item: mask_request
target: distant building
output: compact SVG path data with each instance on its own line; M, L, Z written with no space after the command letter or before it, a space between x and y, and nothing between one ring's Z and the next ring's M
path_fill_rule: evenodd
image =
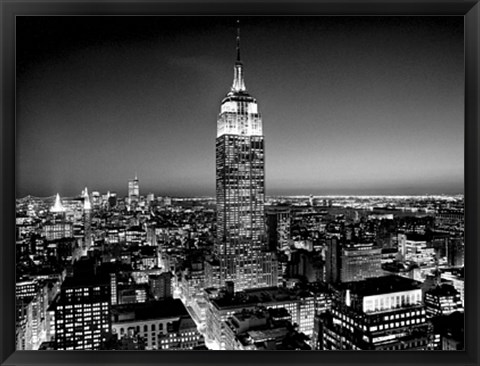
M381 249L372 243L360 243L356 244L344 245L341 250L341 257L340 261L341 265L340 272L340 281L343 282L360 281L372 277L378 277L384 275L381 265L382 258Z
M427 315L431 317L438 316L448 315L454 312L459 311L464 311L461 298L459 291L457 291L453 285L445 284L436 287L427 291L426 291L424 299Z
M149 275L149 282L150 290L155 299L158 300L167 298L172 297L172 279L173 275L169 272L165 272L158 275Z
M451 238L447 242L446 254L447 260L447 265L454 267L464 267L465 247L463 238Z
M336 237L330 237L326 239L325 265L325 282L330 283L336 283L340 281L341 255L341 245L339 239Z
M447 227L454 226L460 223L464 223L465 217L464 210L456 209L440 209L435 215L435 224L437 228Z
M83 208L84 228L84 242L83 249L85 252L91 247L92 243L92 230L91 226L92 220L92 208L87 188L85 188L84 193L84 204Z
M51 241L60 239L65 238L73 238L73 227L71 223L67 222L54 222L52 223L48 223L43 226L43 230L46 240Z
M128 201L130 209L133 209L138 205L140 197L139 185L139 181L137 176L136 174L134 179L128 181Z
M57 193L54 205L51 207L50 212L53 214L55 218L64 219L65 215L65 211L66 211L61 201L61 199L59 193Z
M351 243L342 245L337 237L331 237L326 239L325 266L325 281L332 284L342 282L360 281L370 277L376 277L385 275L382 269L382 249L373 243Z
M291 241L291 210L289 207L275 206L266 207L266 224L269 249L273 251L282 251L288 249Z
M412 262L421 267L435 267L435 251L433 247L427 246L427 242L425 236L420 234L412 233L406 234L399 234L398 239L399 245L399 249L402 256L405 261Z

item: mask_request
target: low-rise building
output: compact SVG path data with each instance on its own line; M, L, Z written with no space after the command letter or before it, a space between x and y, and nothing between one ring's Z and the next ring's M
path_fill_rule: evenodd
M322 338L321 348L325 350L425 350L428 345L428 327L425 308L422 303L422 292L417 281L413 281L399 276L386 276L388 277L373 278L358 282L346 283L340 290L340 298L335 300L331 310L323 315L321 327L318 332Z
M180 319L191 319L185 307L180 299L167 298L163 300L144 303L140 303L112 306L112 333L116 334L118 338L129 337L139 335L143 338L146 350L162 349L158 341L160 336L178 333L179 329L177 323ZM186 324L184 320L182 324ZM193 330L188 331L193 333Z

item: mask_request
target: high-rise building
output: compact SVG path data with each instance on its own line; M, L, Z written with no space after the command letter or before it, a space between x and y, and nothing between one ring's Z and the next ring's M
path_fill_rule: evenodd
M266 254L267 248L264 213L265 185L264 176L264 138L262 130L262 119L256 99L248 93L245 86L243 64L240 57L240 33L238 29L237 34L237 55L234 67L234 80L230 91L221 102L221 109L217 122L216 155L216 179L217 225L216 253L220 261L220 281L222 285L227 281L234 281L237 290L267 286L276 286L278 279L274 276L264 276L264 269L273 267L265 262L271 262L272 256ZM273 278L272 283L262 282Z
M139 181L137 176L136 174L134 179L128 181L128 198L129 202L128 202L131 208L138 204L140 196L139 191Z
M97 276L85 275L76 275L73 277L67 277L62 286L60 295L56 300L53 305L55 313L55 341L57 350L74 350L99 349L100 345L106 334L110 332L111 323L110 314L110 293L107 282L101 281Z
M291 211L290 207L273 206L266 209L267 228L267 232L269 247L270 250L275 251L283 251L289 249L291 238Z
M377 247L372 243L358 243L354 244L344 245L341 251L341 258L340 281L343 282L360 281L372 277L377 277L382 276L384 272L381 267L381 248Z
M83 214L84 224L84 241L83 250L85 251L89 249L91 247L92 241L91 221L92 209L88 192L87 188L85 188L84 193L84 204L83 208L84 212Z
M325 264L325 281L328 283L336 283L340 281L340 271L341 265L340 261L341 257L341 246L337 237L331 237L326 239Z
M348 282L355 281L360 281L370 277L377 277L385 274L381 267L382 255L381 248L377 247L372 243L351 243L342 245L336 237L326 239L325 266L325 282L330 283Z

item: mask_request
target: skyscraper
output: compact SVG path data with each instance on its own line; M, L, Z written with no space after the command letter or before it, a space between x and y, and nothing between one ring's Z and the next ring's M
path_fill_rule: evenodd
M92 242L91 219L92 209L89 196L87 186L84 191L84 207L83 205L84 214L83 219L84 217L84 242L83 249L84 251L88 250L91 246Z
M130 209L135 208L135 207L138 203L139 199L139 181L137 176L135 173L135 177L133 180L129 180L128 183L128 201Z
M111 332L111 301L108 280L104 275L97 273L93 261L85 258L75 262L73 276L68 276L63 283L60 292L53 302L52 308L54 312L55 346L57 350L72 350L99 349L107 333Z
M278 276L264 276L268 271L276 267L271 253L266 253L267 247L265 235L264 202L265 192L264 169L264 138L262 130L262 118L255 98L248 93L245 85L243 64L240 55L240 31L238 27L237 31L236 60L234 66L234 79L231 89L221 103L221 109L217 122L216 157L217 238L216 251L220 261L220 281L222 285L227 281L234 281L236 290L250 288L276 285Z

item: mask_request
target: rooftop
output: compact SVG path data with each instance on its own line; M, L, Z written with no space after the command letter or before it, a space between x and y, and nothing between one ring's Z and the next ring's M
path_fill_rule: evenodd
M163 300L144 303L139 303L120 305L112 306L112 313L115 324L122 321L129 322L137 320L143 320L167 318L175 317L188 316L187 310L180 299L175 299L169 298Z
M361 296L368 296L413 290L419 288L420 283L417 281L403 277L394 275L389 276L369 278L362 281L345 283L340 285L342 289L349 289L354 294Z
M264 303L288 301L298 300L304 298L309 297L313 298L313 294L311 292L303 290L274 287L269 287L267 288L251 289L240 292L237 292L232 298L226 295L212 300L213 303L219 308L235 307L241 305L252 305Z
M442 284L433 288L426 292L435 296L454 296L459 294L459 293L452 284Z

